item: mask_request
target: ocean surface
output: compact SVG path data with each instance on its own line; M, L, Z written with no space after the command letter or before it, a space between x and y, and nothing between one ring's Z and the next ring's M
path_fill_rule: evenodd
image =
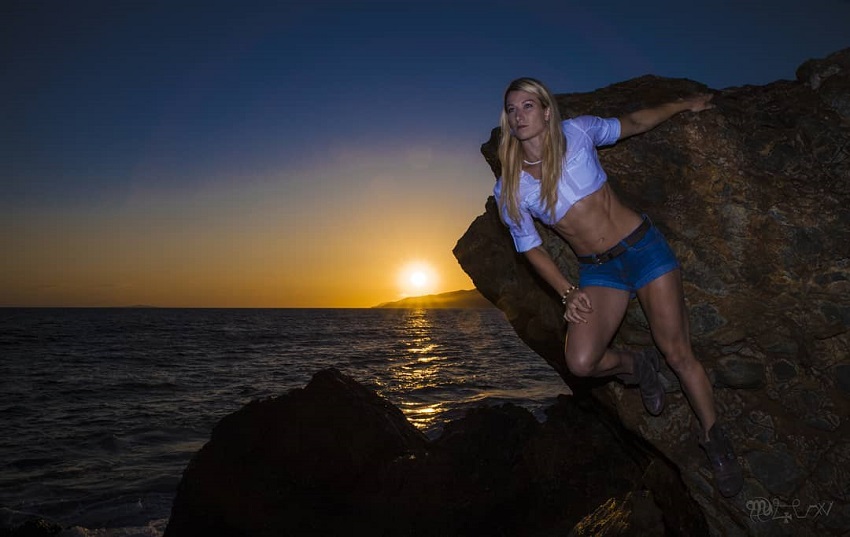
M431 438L438 436L446 422L461 417L468 407L513 402L529 409L542 420L542 410L568 389L552 369L520 341L500 311L493 309L444 310L374 309L17 309L0 309L0 507L16 512L33 513L70 528L62 536L99 537L162 536L176 488L190 457L205 444L218 420L252 400L281 395L307 384L316 371L333 366L378 392L402 410L411 421Z

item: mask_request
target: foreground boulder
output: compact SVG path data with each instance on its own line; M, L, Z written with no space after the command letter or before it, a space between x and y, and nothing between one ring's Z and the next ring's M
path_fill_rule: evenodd
M191 460L179 485L165 537L256 537L292 535L382 535L393 536L566 535L586 514L614 511L622 534L663 535L665 526L675 535L707 535L707 526L700 512L673 477L671 487L678 487L676 504L659 507L647 498L645 479L665 473L650 469L652 460L640 443L632 444L628 436L592 409L579 407L572 398L564 397L548 411L548 420L542 425L527 410L510 405L472 410L465 418L448 424L439 438L428 442L393 405L334 369L318 372L307 387L276 398L252 402L216 425L210 441ZM599 522L593 518L582 527L590 528Z
M508 231L500 222L493 197L453 250L479 291L506 314L519 336L558 371L576 393L589 393L613 415L675 465L689 494L697 501L713 533L727 535L845 535L850 525L850 315L850 48L824 59L808 61L798 69L797 80L714 91L716 108L699 114L680 114L647 134L628 139L599 153L610 180L626 204L649 214L666 236L682 264L694 348L713 381L718 406L745 470L745 489L735 498L724 500L712 487L711 474L693 433L698 424L671 371L665 371L670 393L662 416L654 418L644 412L637 393L614 383L588 385L570 376L563 361L563 344L566 328L559 299L514 250ZM615 115L708 89L695 81L645 76L588 93L557 96L564 118L581 114ZM643 314L633 301L614 345L647 346L653 343ZM562 239L540 225L545 247L572 281L577 281L576 259ZM496 154L498 130L481 149L495 176L501 175Z
M401 411L362 386L333 371L318 373L307 387L280 398L253 402L223 419L214 429L211 440L191 461L180 483L165 536L237 536L288 535L298 528L324 532L350 524L365 524L375 515L372 497L384 475L392 466L423 455L427 442L424 436L405 419Z

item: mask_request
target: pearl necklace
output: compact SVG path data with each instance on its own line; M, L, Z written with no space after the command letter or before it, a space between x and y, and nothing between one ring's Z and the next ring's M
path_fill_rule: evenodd
M531 166L539 164L542 162L542 159L532 162L528 161L523 159L524 164Z

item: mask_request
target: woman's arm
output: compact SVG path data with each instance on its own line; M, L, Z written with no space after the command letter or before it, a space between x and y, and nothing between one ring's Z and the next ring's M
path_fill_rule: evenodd
M525 252L525 256L540 276L561 296L565 306L565 313L564 318L570 322L587 322L583 314L593 312L589 296L567 280L561 272L548 252L541 245Z
M539 275L557 292L559 296L563 296L568 290L574 287L563 275L548 252L542 246L538 246L524 253L526 257Z
M620 139L646 132L675 115L686 110L696 112L714 108L714 104L710 102L713 94L701 93L685 98L660 105L656 107L639 110L619 117L621 129Z

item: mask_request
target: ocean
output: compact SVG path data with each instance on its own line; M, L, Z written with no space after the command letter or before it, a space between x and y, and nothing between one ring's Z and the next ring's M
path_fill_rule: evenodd
M332 366L371 388L400 408L412 423L431 438L438 436L445 422L461 417L469 407L510 402L526 407L542 420L542 410L568 389L554 370L520 341L501 312L495 309L163 309L152 308L66 309L4 309L0 309L0 502L4 514L33 513L69 528L61 535L84 537L158 537L164 531L178 482L192 455L204 445L217 421L255 399L277 396L306 385L315 372Z

